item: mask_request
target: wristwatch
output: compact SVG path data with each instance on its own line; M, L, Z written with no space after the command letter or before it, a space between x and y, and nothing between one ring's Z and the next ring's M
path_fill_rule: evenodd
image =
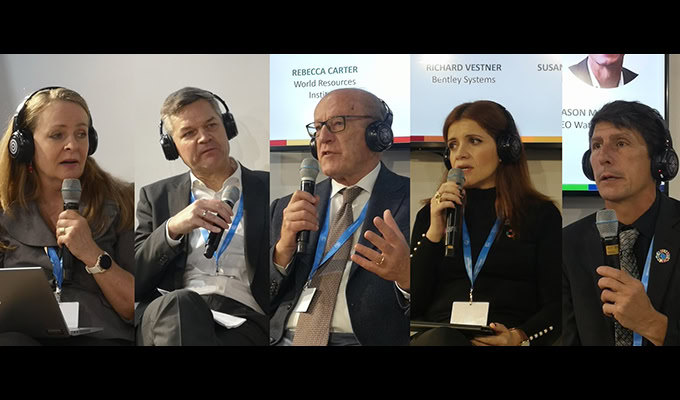
M106 272L110 268L112 264L112 259L108 253L105 252L99 256L96 263L93 267L86 267L86 271L90 274L97 274Z

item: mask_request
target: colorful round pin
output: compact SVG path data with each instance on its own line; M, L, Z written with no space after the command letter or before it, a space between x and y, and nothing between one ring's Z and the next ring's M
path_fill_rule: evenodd
M659 249L661 250L657 251L655 256L656 260L660 263L665 263L669 261L670 261L670 254L668 250L664 249Z

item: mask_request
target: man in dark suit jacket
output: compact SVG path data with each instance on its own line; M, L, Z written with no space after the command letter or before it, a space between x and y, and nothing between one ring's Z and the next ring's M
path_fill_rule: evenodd
M327 214L329 204L337 200L338 188L359 186L363 190L353 205L355 221L366 203L366 216L362 225L352 237L359 242L351 248L356 251L345 264L342 283L336 301L330 326L319 327L324 331L330 330L328 345L408 345L410 268L408 244L405 239L409 232L409 179L393 174L380 160L380 152L368 147L365 137L367 127L375 122L391 125L392 114L383 102L370 93L356 89L340 89L330 93L320 101L315 111L315 122L307 127L314 139L322 170L330 178L316 185L316 197L300 190L271 204L272 231L270 255L271 299L270 343L274 345L304 344L295 341L295 335L300 333L300 321L302 312L316 313L315 303L320 297L318 291L314 294L308 311L297 312L314 263L314 253L320 238L319 227L323 226L327 215L332 220L334 210ZM311 254L296 254L296 234L303 230L309 230Z
M570 71L583 82L589 85L604 88L612 88L622 86L629 83L639 75L623 67L624 54L591 54L579 63L569 67ZM596 78L597 82L592 82L591 73Z
M268 319L264 312L268 306L268 262L260 244L266 241L269 223L267 219L269 174L262 171L251 171L229 156L229 139L236 135L233 118L222 114L213 94L197 88L184 88L170 95L164 104L162 125L171 133L163 139L166 158L181 157L191 171L142 187L137 211L138 225L135 237L136 285L136 300L140 303L136 310L135 324L138 328L138 343L146 345L267 345ZM221 245L227 245L226 250L217 251L210 260L202 255L207 231L202 235L200 228L215 232L223 229ZM212 310L247 319L241 326L228 329L214 323ZM242 195L233 210L222 201L229 184L239 188ZM242 222L236 225L238 203L242 203ZM235 229L230 240L227 232L232 221Z
M642 345L676 345L680 344L680 247L680 202L667 197L656 189L658 181L672 179L677 172L677 158L670 145L670 137L658 112L645 105L635 102L617 101L606 105L593 116L589 131L591 150L584 157L584 173L590 178L595 180L606 207L615 211L619 224L619 232L634 228L640 233L632 249L639 276L634 277L625 270L603 266L604 252L593 214L566 227L563 231L563 345L623 345L615 340L615 322L642 337ZM640 282L649 259L649 275L647 288ZM651 162L660 158L662 153L668 161L663 163Z

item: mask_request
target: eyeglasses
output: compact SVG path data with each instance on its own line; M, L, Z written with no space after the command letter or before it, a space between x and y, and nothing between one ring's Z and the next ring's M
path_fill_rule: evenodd
M316 137L323 127L325 125L331 133L338 133L342 131L346 128L346 118L370 118L379 119L372 116L364 115L354 116L348 115L343 116L336 116L331 118L326 121L322 122L313 122L306 125L307 131L311 138Z

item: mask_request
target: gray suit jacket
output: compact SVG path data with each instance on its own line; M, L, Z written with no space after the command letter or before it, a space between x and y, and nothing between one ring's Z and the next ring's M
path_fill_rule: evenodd
M409 317L410 305L396 287L395 282L387 281L353 263L346 291L347 301L352 326L357 340L363 345L409 345ZM269 258L271 282L270 291L271 299L270 344L278 343L281 339L288 319L301 293L313 264L314 254L296 255L290 265L288 276L283 276L273 264L273 248L280 238L283 211L287 206L292 195L272 202L271 209L272 226ZM371 198L369 199L366 217L362 227L359 243L373 249L377 249L363 236L367 229L381 235L373 223L374 216L382 217L385 210L390 209L405 239L409 237L409 209L410 182L408 178L397 175L382 165ZM331 181L327 179L316 185L315 194L319 195L321 199L318 209L320 218L319 223L323 225L331 189ZM315 250L319 237L319 231L310 233L310 247Z
M569 67L570 71L578 78L585 83L591 86L593 86L588 68L588 62L587 64L588 57L577 64ZM636 73L631 71L624 67L622 73L623 71L623 80L624 85L627 84L636 78L639 75Z
M605 316L602 311L601 291L596 282L602 277L596 273L596 268L604 262L604 253L600 237L595 224L595 213L563 228L563 239L563 345L614 345L614 320ZM668 327L664 345L680 345L680 202L658 193L660 197L660 206L655 229L654 246L647 293L654 309L668 317ZM660 249L667 249L671 255L670 261L660 264L653 255ZM643 338L643 345L650 345L647 340Z
M187 255L188 245L187 234L182 240L182 244L173 249L168 245L165 236L165 222L190 204L191 189L190 184L190 173L186 173L162 180L142 188L137 209L138 226L135 233L135 255L136 269L135 290L136 300L140 303L135 312L135 325L139 324L144 311L150 302L161 295L156 288L171 291L183 287L183 278ZM252 294L262 309L266 310L268 306L268 266L266 249L261 245L266 243L269 229L268 213L269 173L262 171L252 171L241 165L245 224L244 228L246 264L248 269L254 269L255 273L251 285Z
M0 224L4 228L0 234L0 240L16 248L0 254L0 267L10 268L42 266L46 277L54 286L53 267L43 248L57 246L55 233L50 230L42 218L36 204L32 201L28 206L28 210L15 206L13 218L5 214L0 215ZM85 327L104 327L103 331L88 336L105 339L119 339L134 340L134 331L131 321L125 321L114 310L100 289L93 276L86 272L84 264L77 259L70 277L65 279L61 299L66 302L74 301L79 302L79 325ZM103 234L93 238L97 245L112 256L113 260L122 268L134 274L133 247L133 230L115 232L119 221L118 207L112 202L105 202L102 212L108 218Z

